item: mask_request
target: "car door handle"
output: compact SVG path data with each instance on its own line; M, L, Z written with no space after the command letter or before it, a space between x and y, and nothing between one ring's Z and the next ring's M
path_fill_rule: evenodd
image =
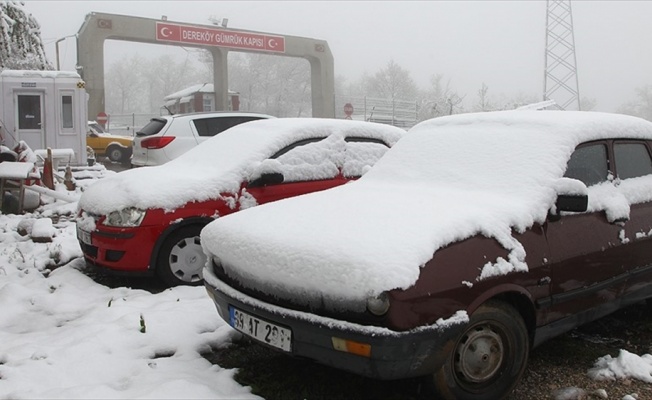
M551 278L547 276L542 278L538 281L538 285L541 286L547 285L551 283Z

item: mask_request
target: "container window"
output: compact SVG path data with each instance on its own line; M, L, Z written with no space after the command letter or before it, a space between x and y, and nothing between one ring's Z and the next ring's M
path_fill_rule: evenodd
M74 128L73 119L73 99L72 95L61 95L62 128L65 129L70 129Z

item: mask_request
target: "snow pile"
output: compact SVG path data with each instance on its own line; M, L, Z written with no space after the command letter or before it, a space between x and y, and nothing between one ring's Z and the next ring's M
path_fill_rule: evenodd
M625 350L621 349L618 357L614 358L609 355L599 358L595 363L593 368L589 369L588 376L592 379L600 381L605 380L620 380L628 378L633 378L648 383L652 383L652 355L648 354L641 356L636 355Z
M311 118L280 118L254 121L236 126L208 140L179 157L161 166L131 169L104 180L87 191L80 201L80 207L93 214L102 215L129 207L144 209L157 208L172 210L192 201L201 201L218 198L225 193L237 193L243 181L257 178L264 172L277 172L288 173L288 179L316 179L332 176L337 167L342 167L343 159L334 163L324 160L329 150L344 150L346 146L344 140L345 136L382 139L391 146L405 133L401 129L386 125L354 121ZM319 150L315 153L301 149L303 155L292 161L307 163L312 156L324 159L314 167L303 172L301 168L293 168L291 163L284 169L274 170L280 164L279 160L266 160L285 147L302 139L324 138L332 134L328 141L305 146Z
M591 398L602 399L608 399L608 395L605 389L598 389L592 392L588 392L584 389L576 387L568 387L566 388L558 389L552 392L552 396L554 400L586 400Z
M212 302L202 287L178 287L156 294L124 287L111 289L96 283L81 272L85 267L75 235L75 224L70 212L70 204L50 200L34 213L25 215L0 215L0 377L0 398L47 398L51 399L98 398L125 399L148 398L193 398L222 399L257 398L233 380L234 370L225 370L207 361L199 353L228 345L236 333L219 318ZM29 237L48 216L56 222L46 229L53 234L52 243L34 243ZM79 180L82 187L92 186L95 179ZM94 176L105 175L104 171L83 171Z
M144 291L123 288L111 289L96 284L77 270L83 262L79 258L70 265L57 269L47 279L34 270L0 278L0 303L4 312L0 316L0 340L3 344L0 354L0 392L12 398L188 398L218 398L249 397L249 393L232 380L233 371L225 371L203 359L199 354L216 344L227 343L233 334L231 328L219 322L213 305L202 288L180 287L154 295Z
M366 298L391 289L406 289L415 283L422 267L439 248L475 235L494 238L509 252L508 259L489 260L477 279L526 270L524 247L512 236L512 231L524 231L534 224L544 222L555 201L558 189L564 192L577 190L563 175L569 157L578 143L607 137L652 138L652 124L641 119L611 114L541 111L512 111L461 115L430 120L417 125L400 141L360 180L334 189L261 206L212 222L202 231L202 244L207 252L219 258L227 273L246 285L261 288L279 297L296 299L310 305L324 304L331 308L363 309ZM612 195L601 204L591 203L592 208L604 207L615 220L628 215L629 201L637 196L608 184ZM595 197L592 191L608 191L600 187L589 189L589 197Z

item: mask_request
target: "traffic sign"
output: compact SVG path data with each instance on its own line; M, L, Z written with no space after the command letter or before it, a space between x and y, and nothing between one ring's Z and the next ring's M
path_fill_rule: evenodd
M108 115L104 112L99 112L96 117L96 121L104 127L108 121Z
M354 110L354 109L351 103L346 103L344 106L344 112L347 117L349 117L353 114Z

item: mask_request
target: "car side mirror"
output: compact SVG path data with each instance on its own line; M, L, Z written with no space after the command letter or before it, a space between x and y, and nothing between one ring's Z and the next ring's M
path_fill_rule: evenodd
M572 212L585 212L588 207L588 195L575 194L571 195L567 194L560 194L557 198L556 205L556 209L559 213L561 211Z
M554 188L557 194L557 198L555 204L555 208L549 212L548 220L552 221L558 221L561 217L559 212L585 212L588 208L588 187L581 181L573 178L563 177L557 181Z
M270 172L268 173L264 173L258 178L249 183L248 187L258 187L270 185L284 183L284 174L277 172Z

